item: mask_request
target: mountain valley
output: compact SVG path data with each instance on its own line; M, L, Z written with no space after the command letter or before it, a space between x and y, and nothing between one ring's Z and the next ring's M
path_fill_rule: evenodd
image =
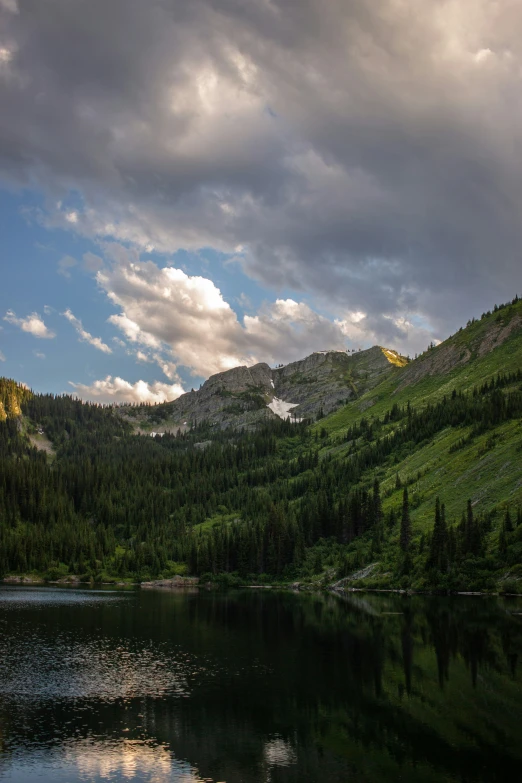
M219 583L296 583L318 587L327 585L432 590L522 591L522 302L516 297L410 361L391 350L377 347L354 353L324 351L280 368L262 364L222 372L173 402L152 406L103 407L66 397L36 394L11 380L0 380L0 571L7 577L31 574L51 580L144 581L188 574Z

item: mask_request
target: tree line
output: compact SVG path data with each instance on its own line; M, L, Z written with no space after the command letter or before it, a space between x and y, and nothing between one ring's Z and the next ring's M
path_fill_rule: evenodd
M116 409L81 402L68 396L36 395L7 380L0 380L0 400L7 414L0 424L0 573L36 571L53 574L75 574L88 578L152 578L185 570L196 575L234 573L249 579L264 574L286 579L312 574L329 564L341 574L358 565L362 555L377 559L393 545L393 573L406 581L426 566L432 583L449 587L482 578L519 557L519 512L513 508L494 542L494 557L489 556L486 545L495 521L491 515L475 516L469 503L460 523L448 523L440 502L435 510L433 533L414 548L407 486L403 488L402 505L384 510L377 474L448 427L469 427L474 437L522 415L521 372L501 374L467 394L454 391L449 397L417 411L411 404L391 406L382 418L363 419L345 432L341 458L324 448L329 438L313 432L306 422L267 421L254 432L217 431L203 423L181 435L158 438L133 435L131 425ZM33 448L27 437L32 430L42 429L54 445L53 456Z

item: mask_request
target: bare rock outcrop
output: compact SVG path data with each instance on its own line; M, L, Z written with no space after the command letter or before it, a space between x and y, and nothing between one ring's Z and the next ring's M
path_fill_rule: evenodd
M173 402L134 413L138 433L147 432L146 425L147 417L155 417L152 430L157 433L182 431L193 424L209 423L218 427L253 428L264 420L272 418L285 406L272 406L275 412L267 406L275 399L288 405L296 419L314 418L320 410L326 414L375 385L397 365L401 366L407 362L395 352L376 346L370 349L351 353L344 351L318 351L302 360L272 369L267 363L239 367L213 375L199 389L186 393Z
M164 579L141 583L141 589L189 589L196 588L199 583L199 579L196 577L189 577L175 576L169 579Z

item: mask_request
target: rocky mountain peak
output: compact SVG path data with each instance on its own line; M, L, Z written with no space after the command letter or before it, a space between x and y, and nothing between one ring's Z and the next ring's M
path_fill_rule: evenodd
M394 370L394 366L407 363L394 351L376 346L367 350L354 352L334 350L317 351L301 360L273 368L266 363L259 363L252 366L241 366L212 375L199 389L183 395L176 401L144 411L144 416L152 419L154 432L173 432L203 421L222 427L254 427L264 419L290 415L295 419L314 418L321 412L326 414L375 385L386 373Z
M252 366L240 366L211 376L203 385L200 391L205 392L211 391L214 394L220 391L235 393L245 392L254 388L267 389L271 389L272 371L269 365L265 363L259 363Z

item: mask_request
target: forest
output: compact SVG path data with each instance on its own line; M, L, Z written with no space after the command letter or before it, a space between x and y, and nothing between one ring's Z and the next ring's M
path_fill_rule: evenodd
M496 590L517 591L517 578L508 578L522 559L522 511L518 506L480 510L465 496L460 497L461 517L450 520L441 501L436 497L430 529L419 531L412 525L410 489L416 478L396 476L394 491L381 491L380 478L406 455L448 429L463 433L451 448L458 451L486 434L493 439L499 426L522 419L522 373L520 369L496 375L467 393L456 390L436 403L420 406L391 404L383 416L362 417L342 433L342 450L320 421L296 423L280 420L268 421L254 431L214 430L203 423L183 434L154 437L133 434L132 426L115 408L85 403L67 396L38 395L8 379L0 379L0 575L36 573L51 581L75 576L85 582L140 581L186 573L225 584L301 581L324 585L348 578L353 572L377 561L384 565L378 586L439 590ZM44 432L53 449L35 448L35 434Z

